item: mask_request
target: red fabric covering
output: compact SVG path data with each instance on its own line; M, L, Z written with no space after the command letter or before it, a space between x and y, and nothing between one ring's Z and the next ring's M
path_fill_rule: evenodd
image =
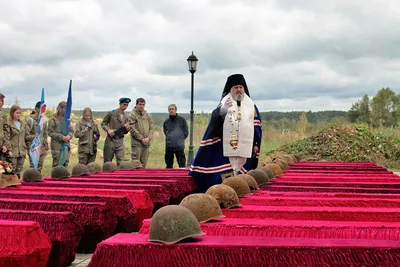
M38 222L45 233L47 234L51 241L52 247L48 262L48 266L60 267L69 265L75 260L75 254L84 231L82 226L76 222L75 216L70 212L58 212L36 211L12 210L0 210L0 219L4 220L27 221L34 221Z
M255 196L247 196L240 199L240 203L243 205L270 206L310 206L333 207L373 207L400 208L400 199L392 199L370 198L338 198L332 197L320 198L292 196L284 196L280 197L274 196L269 197Z
M382 222L364 222L342 221L301 221L297 220L245 219L222 218L220 219L200 224L202 231L208 235L217 236L249 236L289 238L313 238L336 239L363 239L400 240L400 223ZM151 220L147 218L138 234L148 234Z
M321 220L328 221L326 220L337 221L373 221L396 222L400 221L400 208L375 208L331 207L303 207L295 206L297 207L289 206L280 207L272 206L258 206L244 205L240 208L230 209L223 209L222 211L225 216L229 218L256 219L270 219L293 220Z
M84 233L79 245L79 251L86 252L92 252L99 242L111 236L114 232L117 222L116 217L111 212L104 202L100 203L96 202L73 202L49 200L19 199L0 199L0 209L23 210L33 210L56 211L70 211L75 215L77 222L81 224L84 228Z
M400 194L380 194L358 193L351 193L331 192L333 193L327 192L284 192L270 191L256 190L249 194L245 196L259 196L263 197L267 196L276 197L301 197L324 198L369 198L390 199L400 199Z
M112 213L117 217L118 223L114 233L121 232L134 232L140 229L139 225L136 218L136 210L130 200L126 196L88 195L83 195L80 193L63 193L63 194L52 192L41 191L39 190L34 192L30 191L16 190L18 191L0 191L0 198L34 199L43 200L58 200L63 201L86 202L105 202L108 207L110 208Z
M68 182L100 183L115 184L129 184L135 185L139 184L161 185L165 187L170 194L172 198L177 198L186 192L191 188L185 187L187 188L183 187L188 184L184 183L178 181L180 180L154 180L156 179L150 180L142 179L138 180L132 179L120 179L98 178L94 179L92 178L74 177L68 178ZM55 181L49 178L45 180Z
M44 232L40 226L39 223L30 221L24 221L0 220L0 266L7 266L29 267L33 266L42 267L46 266L52 246L49 237Z
M144 190L129 190L111 189L89 188L79 188L57 187L47 187L27 186L19 187L14 188L0 189L0 192L13 192L21 190L26 191L39 192L50 192L59 193L60 195L67 194L92 195L119 196L126 196L133 204L136 210L136 220L135 225L138 225L138 231L140 228L143 220L151 217L153 210L154 206L152 201L148 193Z
M313 192L311 191L318 192L332 192L367 193L375 193L390 194L388 193L396 194L400 194L400 189L386 188L367 188L345 187L325 187L319 186L321 187L314 186L316 187L310 186L285 186L277 185L267 184L260 187L261 190L272 191L292 191Z
M111 189L132 190L145 190L150 196L153 202L156 204L163 206L168 204L170 197L170 193L167 192L165 186L161 185L137 184L118 184L100 183L86 182L88 183L78 182L71 182L67 179L60 181L61 180L46 181L31 183L33 182L22 182L22 187L26 185L28 186L53 187L61 187L82 188L86 187L87 188Z
M174 266L196 266L312 266L317 263L322 266L400 266L400 242L396 241L368 240L315 239L250 237L214 236L204 236L194 239L190 242L167 245L147 241L148 235L119 234L99 244L90 262L89 267L102 266Z
M338 179L339 180L333 181L323 181L319 182L315 181L290 181L284 180L276 179L272 181L271 181L270 185L276 185L289 186L302 187L306 186L319 187L342 187L365 188L400 188L400 180L396 183L387 183L384 181L378 183L364 182L344 182Z

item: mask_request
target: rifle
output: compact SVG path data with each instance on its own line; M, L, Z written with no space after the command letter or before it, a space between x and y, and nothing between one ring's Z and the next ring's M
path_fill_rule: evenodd
M118 128L118 129L114 131L114 136L110 138L114 139L112 138L121 139L125 137L123 136L129 132L130 131L126 129L124 125L123 125ZM130 126L134 126L132 125L136 124L136 120L135 122L130 122L128 123Z

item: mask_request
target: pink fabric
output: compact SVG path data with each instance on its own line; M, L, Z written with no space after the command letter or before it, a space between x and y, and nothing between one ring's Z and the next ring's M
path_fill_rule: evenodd
M117 224L116 217L111 212L104 202L99 203L97 202L76 202L48 200L22 199L9 199L0 199L0 209L23 210L63 211L69 211L73 213L78 223L80 223L84 228L84 232L79 245L79 251L86 252L93 252L97 244L97 243L109 237L113 234Z
M0 266L8 266L29 267L33 266L42 267L46 266L52 246L49 237L44 232L40 226L39 223L30 221L23 221L0 220Z
M0 198L10 198L27 199L50 200L72 201L77 202L105 202L110 209L113 214L117 217L118 222L115 232L134 232L139 230L139 225L136 218L136 210L133 205L133 204L126 196L88 195L84 195L77 193L63 193L63 194L52 192L34 191L36 192L19 190L17 191L8 191L6 192L0 191Z
M84 231L82 226L76 222L75 216L70 212L58 212L38 211L16 210L0 210L0 219L4 220L27 221L34 221L38 222L43 230L49 237L52 243L52 247L48 262L48 266L52 266L59 267L66 266L73 262L75 258L75 254Z
M89 264L89 266L171 266L311 266L316 263L324 266L341 265L396 266L400 266L400 241L376 240L307 239L291 238L239 237L227 236L205 236L194 239L190 242L167 245L147 241L148 235L119 234L99 244Z
M270 219L293 220L320 220L329 221L327 220L336 221L373 221L396 222L400 220L400 208L381 208L337 207L312 207L286 206L282 207L276 206L260 206L244 205L240 208L230 209L223 209L222 211L225 216L229 218L256 219Z
M302 221L296 220L246 219L222 218L220 219L200 224L202 230L206 235L219 236L248 236L290 238L313 238L336 239L361 239L400 240L400 223L396 222L364 222L342 221L314 221L306 220ZM143 225L138 234L148 234L151 220L147 219L143 221Z
M310 206L333 207L373 207L377 208L381 207L392 208L400 208L400 195L398 199L392 199L370 198L345 198L331 197L317 198L302 196L304 197L294 196L272 196L268 197L256 196L253 195L240 198L240 203L243 205L270 206Z
M261 190L270 191L301 191L305 192L309 191L320 192L338 192L361 193L377 193L390 194L388 193L395 194L400 194L400 189L386 188L367 188L345 187L325 187L319 186L321 187L313 186L287 186L279 185L267 184L260 187Z
M136 220L135 224L140 228L143 219L150 218L152 214L154 206L152 201L148 193L144 190L123 190L119 189L87 188L81 188L59 187L49 187L27 186L12 187L5 189L0 189L0 192L16 192L21 190L25 191L40 192L50 192L57 193L61 195L66 194L93 195L120 196L125 196L132 202L134 207L136 210Z
M294 181L282 180L279 178L271 181L269 185L275 185L292 186L301 187L305 186L322 187L342 187L365 188L400 188L400 181L393 183L386 183L385 181L377 182L344 182L340 180L330 181Z
M50 187L60 187L83 188L85 187L90 188L111 189L132 190L146 190L154 203L158 203L160 205L167 205L169 201L170 195L167 191L165 187L161 185L139 184L118 184L100 183L86 182L88 183L80 182L71 182L66 179L64 180L59 180L36 182L35 183L29 182L22 182L22 189L25 186L37 186L41 187L45 186Z

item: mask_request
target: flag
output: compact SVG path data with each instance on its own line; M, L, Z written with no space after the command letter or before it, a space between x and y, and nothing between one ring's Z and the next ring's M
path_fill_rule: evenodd
M32 162L34 168L37 168L41 153L42 144L41 141L43 134L44 123L44 119L46 108L45 97L44 92L44 88L42 88L40 108L38 118L38 125L36 133L34 138L30 147L30 151L29 151Z
M61 127L61 133L65 136L67 136L69 132L70 128L70 120L72 104L72 94L71 90L72 84L72 80L70 80L68 95L67 100L66 107L63 120ZM63 166L69 157L69 155L70 147L68 142L63 142L63 143L60 154L60 158L58 164L59 166Z

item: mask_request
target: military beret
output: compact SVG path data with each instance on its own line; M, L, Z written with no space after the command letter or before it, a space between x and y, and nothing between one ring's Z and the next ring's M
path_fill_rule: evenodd
M121 103L130 103L131 101L131 99L130 98L122 97L124 98L120 98L119 101Z

